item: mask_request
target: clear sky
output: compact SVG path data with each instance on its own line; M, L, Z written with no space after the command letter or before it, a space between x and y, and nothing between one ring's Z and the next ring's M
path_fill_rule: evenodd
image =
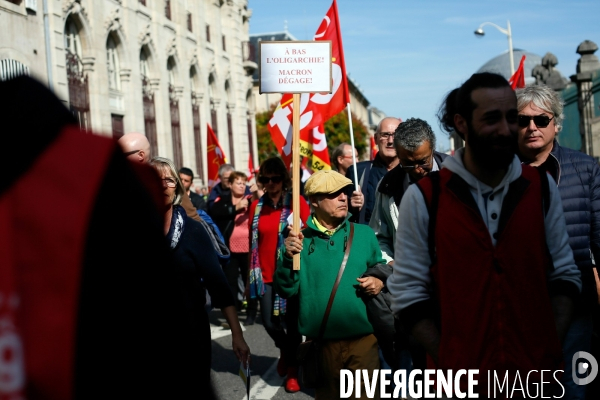
M575 1L561 0L443 0L370 0L338 0L338 5L347 71L354 82L358 84L371 105L380 109L388 115L403 118L417 117L428 121L438 136L438 150L449 148L447 137L438 126L435 114L445 94L459 85L488 61L508 49L507 36L490 26L484 26L485 36L479 39L473 32L484 22L492 22L506 29L508 19L512 27L513 46L542 56L548 52L555 54L559 62L556 68L567 78L575 72L579 56L576 52L577 46L586 39L600 45L600 0ZM250 22L250 34L283 31L285 22L289 32L299 40L310 40L333 0L248 0L248 6L253 12Z

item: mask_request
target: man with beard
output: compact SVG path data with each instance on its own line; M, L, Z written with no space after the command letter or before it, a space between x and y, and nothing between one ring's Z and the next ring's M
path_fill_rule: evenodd
M456 130L466 141L466 147L444 161L442 170L432 173L407 189L400 206L393 274L386 283L393 297L392 308L402 322L427 350L429 367L445 370L479 369L477 392L487 395L488 383L494 388L494 372L502 381L506 375L511 386L521 376L525 386L544 381L544 393L551 393L555 382L538 371L561 369L561 341L569 327L574 300L581 291L581 280L568 241L559 193L551 177L521 163L515 154L517 143L517 103L515 94L503 77L495 74L476 74L448 95L439 115L445 130ZM465 389L465 378L459 388Z

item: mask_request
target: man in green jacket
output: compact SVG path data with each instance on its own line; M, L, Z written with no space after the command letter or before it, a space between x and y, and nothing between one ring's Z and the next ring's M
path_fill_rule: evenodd
M315 173L306 181L305 192L309 199L314 213L307 219L307 227L297 235L291 232L285 242L285 253L280 254L274 278L278 293L285 298L298 294L300 302L299 332L309 338L318 337L322 319L349 240L350 230L348 207L349 198L347 194L351 188L352 182L337 172L324 170ZM328 384L316 390L316 399L340 399L340 369L367 369L371 377L373 370L379 368L378 348L363 300L357 294L357 289L369 295L377 295L383 287L383 282L375 277L359 278L367 269L379 263L385 264L375 235L368 226L355 224L354 236L346 267L333 302L324 335L324 342L321 346L324 378ZM292 270L292 256L300 252L301 266L299 271ZM360 398L367 398L363 383Z

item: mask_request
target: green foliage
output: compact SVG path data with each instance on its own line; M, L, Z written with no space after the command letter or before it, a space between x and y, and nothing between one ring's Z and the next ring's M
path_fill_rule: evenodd
M278 155L278 150L276 149L267 126L269 121L272 116L276 106L272 105L269 111L256 114L256 119L257 141L260 164L267 158ZM335 147L344 142L350 143L350 135L347 111L345 110L330 118L325 124L325 132L330 153ZM354 133L355 145L361 158L368 149L369 132L367 128L360 120L353 116L352 121L353 129Z
M268 126L268 122L272 116L276 106L272 105L269 111L256 114L256 121L257 143L259 159L260 165L265 160L270 157L278 155L279 153L272 140L270 132L267 127Z
M325 132L327 140L328 148L331 151L340 144L344 142L351 143L348 117L346 109L331 118L325 123ZM360 159L368 149L369 133L367 128L360 120L353 116L352 117L352 124L354 136L355 146L359 154Z

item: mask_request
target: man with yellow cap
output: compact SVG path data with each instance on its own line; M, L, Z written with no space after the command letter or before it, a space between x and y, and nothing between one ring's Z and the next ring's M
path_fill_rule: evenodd
M285 253L280 254L274 279L277 290L283 297L298 295L300 303L299 332L309 338L318 338L333 286L348 247L349 251L347 262L331 307L320 348L323 368L321 372L325 385L316 389L316 399L329 399L340 398L340 369L354 370L361 369L370 371L379 368L378 345L368 318L365 304L357 293L357 289L368 295L378 295L384 283L376 277L359 278L367 269L378 264L385 264L376 238L372 230L366 225L353 224L349 222L348 204L352 183L349 179L334 171L321 170L315 173L306 181L305 190L313 211L307 222L307 227L298 234L291 232L285 242ZM293 270L292 256L300 252L301 270ZM364 386L360 393L367 399Z

